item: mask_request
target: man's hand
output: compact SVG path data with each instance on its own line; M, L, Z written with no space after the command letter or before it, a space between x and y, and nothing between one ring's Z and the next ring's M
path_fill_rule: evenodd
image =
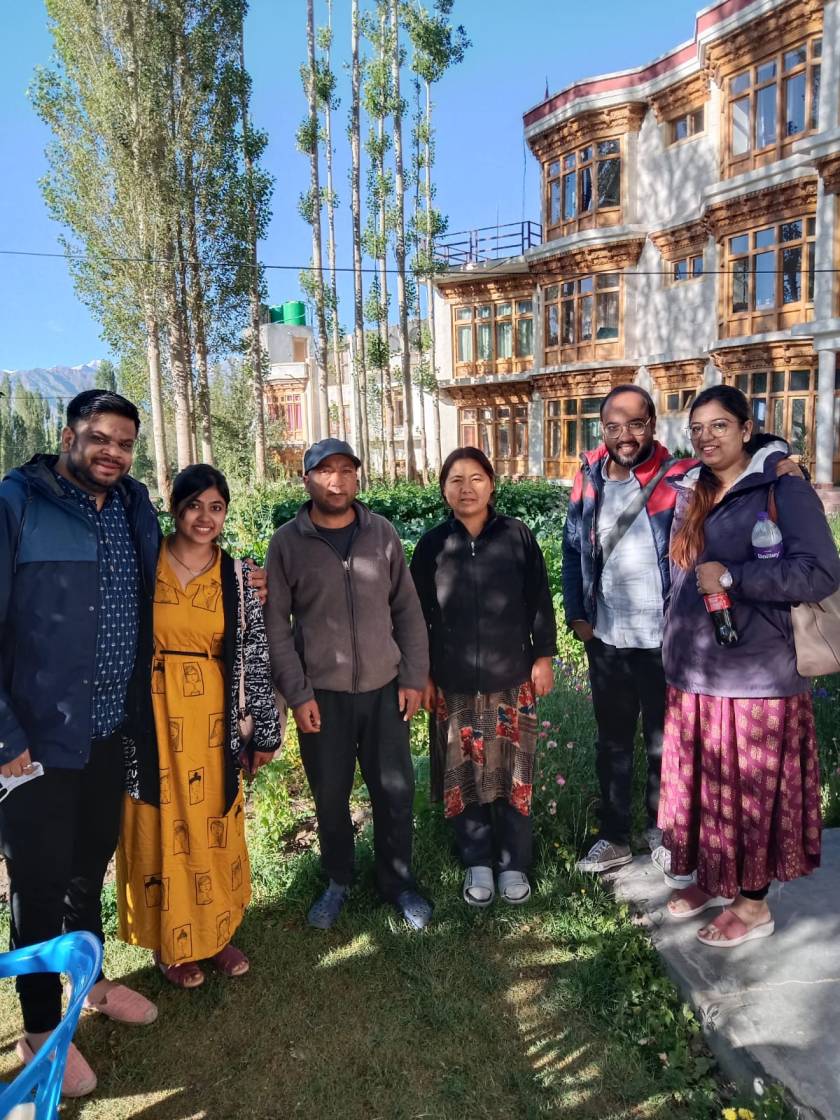
M19 777L31 772L31 758L28 748L10 762L4 765L0 766L0 776L5 778L12 777Z
M724 565L718 562L706 562L696 566L695 571L698 592L703 595L707 595L723 593L726 589L721 586L719 578L726 569Z
M274 752L266 752L254 751L250 759L250 774L255 775L265 765L271 762L274 757Z
M404 722L409 722L418 711L423 693L420 689L398 688L399 709L403 714Z
M422 693L421 701L421 705L426 711L430 713L434 711L437 703L437 690L433 680L430 676Z
M594 632L590 623L585 620L573 620L570 624L573 631L583 642L589 642L594 636Z
M794 462L791 458L783 458L776 465L776 477L790 476L799 478L804 480L806 476L801 469L798 463Z
M261 605L265 604L268 594L266 573L264 568L253 566L248 562L247 568L249 585L255 593Z
M314 698L299 705L293 709L294 719L299 730L303 733L315 733L321 730L321 719L318 705Z
M552 690L554 682L552 663L551 657L540 657L535 660L532 667L531 678L536 696L541 697L548 695Z

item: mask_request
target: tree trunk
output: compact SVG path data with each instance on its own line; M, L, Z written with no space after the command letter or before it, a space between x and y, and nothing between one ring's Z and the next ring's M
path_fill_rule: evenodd
M404 442L407 479L413 480L417 475L414 447L413 399L408 331L408 306L406 290L406 264L404 182L404 168L402 134L402 105L400 95L400 82L399 7L398 0L390 0L391 40L391 74L394 109L393 120L393 139L394 149L396 220L395 239L395 255L397 270L397 295L399 330L399 339L403 396Z
M196 363L196 414L201 436L201 460L205 463L212 465L214 460L213 455L212 427L210 407L208 357L205 316L204 293L199 256L196 216L196 202L191 155L187 155L185 163L185 175L189 202L188 221L189 268L191 281L189 289L191 314Z
M340 334L338 316L338 303L336 261L335 212L333 185L332 108L328 101L325 107L325 137L327 185L328 253L330 275L332 314L331 326L333 361L338 397L338 437L346 441L347 437L344 409L344 401L340 355ZM332 0L327 0L328 27L330 34L332 29ZM330 66L330 55L328 47L326 62L328 70Z
M426 128L424 144L425 148L425 190L427 267L430 271L426 282L427 292L427 309L430 344L430 368L434 379L433 398L433 416L435 455L435 468L439 472L442 462L440 402L436 360L436 337L434 299L433 266L432 205L433 198L431 172L431 84L426 80L425 87L425 116Z
M426 392L424 383L425 371L424 367L425 339L422 322L422 291L419 279L419 272L415 267L415 280L414 289L417 332L418 386L420 417L420 468L423 485L429 484L428 436L425 403ZM414 203L413 210L413 229L415 253L419 252L421 242L420 237L421 154L420 150L421 92L419 78L415 78L416 107L413 155Z
M264 482L266 475L265 407L262 371L262 352L260 340L260 274L257 249L257 221L253 182L253 164L250 147L250 131L247 89L245 81L244 20L240 25L241 111L244 163L246 173L249 241L248 246L250 327L249 348L254 419L255 475L256 482Z
M160 355L160 336L158 320L152 309L151 299L146 298L145 319L147 359L149 378L153 441L155 460L157 487L162 500L168 506L171 493L171 479L167 453Z
M397 479L396 458L394 400L390 361L388 322L387 236L387 201L384 188L385 176L384 152L385 130L385 118L384 113L376 120L379 139L377 169L381 186L378 215L379 255L378 259L381 311L378 322L380 345L380 381L384 411L383 415L384 473L392 484ZM380 17L379 61L383 74L388 61L386 55L387 33L387 14L383 6Z
M183 347L188 405L190 420L190 462L198 462L196 431L195 393L192 353L191 326L188 311L187 271L183 244L183 235L182 228L183 214L179 213L176 224L178 311Z
M308 66L307 90L312 149L310 153L310 184L312 235L312 260L315 297L315 325L314 335L316 364L318 368L318 403L320 436L321 440L329 436L329 402L327 372L327 337L324 307L324 284L322 268L321 201L319 169L318 107L315 76L316 71L314 8L314 0L307 0L307 44Z
M166 314L166 321L175 412L175 425L177 460L179 471L192 463L192 446L190 433L191 423L187 369L185 358L185 345L178 302L176 266L174 260L168 270L164 283L164 294ZM170 258L173 244L170 241Z
M357 415L361 418L360 435L361 448L356 448L362 460L362 478L365 482L369 479L371 470L370 441L367 402L367 373L365 347L363 297L361 221L361 160L360 113L359 12L359 0L352 0L351 23L351 48L352 60L351 77L352 91L350 133L352 166L351 171L351 196L354 294L354 341L355 391L359 398L357 405Z

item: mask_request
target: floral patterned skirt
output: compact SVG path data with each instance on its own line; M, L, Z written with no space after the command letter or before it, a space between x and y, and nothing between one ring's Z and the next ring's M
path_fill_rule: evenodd
M465 694L438 690L437 709L430 721L431 799L444 802L444 817L454 818L469 804L488 804L502 797L524 816L530 815L534 760L537 733L536 702L533 686L530 680L514 688L486 694Z
M732 897L741 889L760 890L772 880L787 881L809 873L819 866L821 841L820 781L817 745L810 693L774 699L733 699L686 693L668 686L659 817L665 846L670 850L672 874L683 875L696 870L698 885L710 894Z

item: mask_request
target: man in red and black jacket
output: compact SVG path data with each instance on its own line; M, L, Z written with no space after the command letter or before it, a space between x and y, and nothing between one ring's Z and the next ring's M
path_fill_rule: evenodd
M668 450L655 439L656 405L642 387L628 384L615 387L600 405L604 444L582 456L582 466L574 480L564 532L563 592L566 623L585 644L598 734L596 765L601 793L599 834L587 855L576 864L580 871L599 872L629 862L634 741L640 714L648 764L646 788L647 839L660 867L669 862L656 826L665 705L665 684L661 653L664 603L670 586L668 547L676 493L669 480L682 477L696 462L691 459L671 460ZM659 475L657 482L618 540L611 531L625 510L640 502L640 492ZM613 548L603 563L603 544L612 537Z

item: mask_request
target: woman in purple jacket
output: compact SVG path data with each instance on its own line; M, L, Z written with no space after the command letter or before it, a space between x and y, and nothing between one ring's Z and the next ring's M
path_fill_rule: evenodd
M774 933L774 925L766 900L771 879L786 881L809 873L819 865L821 832L819 766L809 682L797 673L790 609L793 602L822 600L840 586L840 562L818 495L804 479L788 475L777 479L776 463L789 452L785 442L755 434L749 402L739 390L721 385L701 391L690 410L688 431L700 464L674 485L679 490L671 538L672 587L666 610L663 658L668 689L659 819L674 875L696 873L697 885L676 892L668 904L672 918L682 920L721 905L724 911L697 933L705 945L727 948ZM755 559L750 538L759 513L767 511L772 486L784 550L777 559ZM731 597L738 644L719 646L703 597L726 591Z

